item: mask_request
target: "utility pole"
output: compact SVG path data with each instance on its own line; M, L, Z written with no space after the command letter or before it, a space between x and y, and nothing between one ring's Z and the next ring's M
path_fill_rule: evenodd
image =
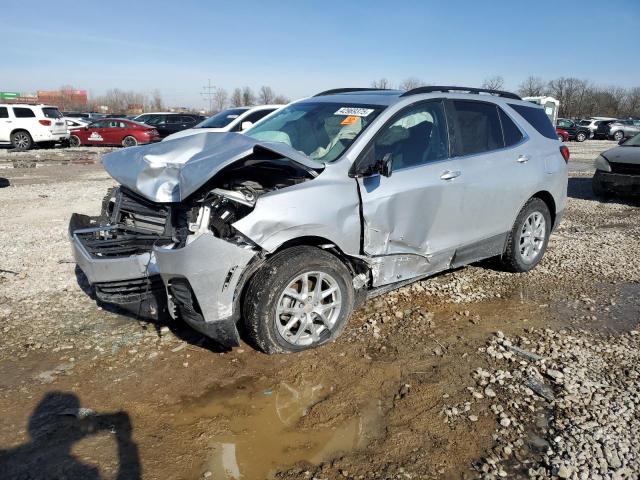
M208 100L209 106L209 112L212 112L213 108L212 109L214 93L216 87L215 86L211 84L211 79L208 79L208 83L207 85L203 87L203 89L201 93L202 97L206 100Z

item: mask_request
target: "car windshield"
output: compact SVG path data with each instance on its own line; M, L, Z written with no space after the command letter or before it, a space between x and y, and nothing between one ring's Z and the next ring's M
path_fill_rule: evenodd
M634 136L625 141L621 146L628 147L640 147L640 134L638 134Z
M259 140L281 142L286 144L301 152L313 160L324 163L334 161L341 155L378 115L383 110L383 106L355 105L339 103L311 102L303 102L286 107L247 131L246 135Z
M242 114L248 110L248 108L232 108L220 112L214 115L200 123L193 128L224 128L237 118Z

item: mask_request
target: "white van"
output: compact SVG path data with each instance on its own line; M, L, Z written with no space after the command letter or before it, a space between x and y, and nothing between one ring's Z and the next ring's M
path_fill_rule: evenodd
M46 105L14 104L0 104L0 144L10 144L17 150L30 150L36 143L45 146L51 146L55 144L68 141L69 137L69 131L66 123L57 107Z

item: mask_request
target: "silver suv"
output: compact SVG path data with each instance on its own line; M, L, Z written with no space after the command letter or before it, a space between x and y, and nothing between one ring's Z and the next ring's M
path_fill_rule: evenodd
M156 315L165 311L226 346L238 345L240 318L249 341L267 353L300 351L335 339L342 331L352 310L369 298L436 273L490 257L498 257L507 270L525 273L542 260L551 232L563 215L567 189L567 148L561 144L543 109L506 92L457 87L423 87L409 91L358 89L331 90L291 104L255 125L245 133L202 133L156 144L125 149L104 156L104 168L122 185L106 197L101 217L73 216L70 227L75 258L102 302L117 303Z
M627 120L617 120L611 123L608 127L609 133L609 137L617 141L620 141L626 138L632 137L639 133L640 133L640 119L629 119Z

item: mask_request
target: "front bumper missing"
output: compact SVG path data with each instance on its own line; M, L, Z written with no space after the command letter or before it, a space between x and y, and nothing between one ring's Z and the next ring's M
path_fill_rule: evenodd
M594 182L598 182L605 191L618 194L625 196L640 196L640 175L622 174L612 173L596 170L593 180Z
M73 253L77 264L95 288L98 299L123 306L130 311L135 311L136 304L142 306L143 310L160 311L166 308L173 318L180 318L196 330L225 346L238 346L239 336L236 326L240 313L234 303L242 273L257 253L252 248L234 244L220 239L208 232L202 234L182 248L174 248L170 246L154 246L149 252L117 257L100 257L87 248L86 234L118 228L114 226L100 226L96 218L74 214L69 227ZM158 295L158 279L161 283L162 297Z

